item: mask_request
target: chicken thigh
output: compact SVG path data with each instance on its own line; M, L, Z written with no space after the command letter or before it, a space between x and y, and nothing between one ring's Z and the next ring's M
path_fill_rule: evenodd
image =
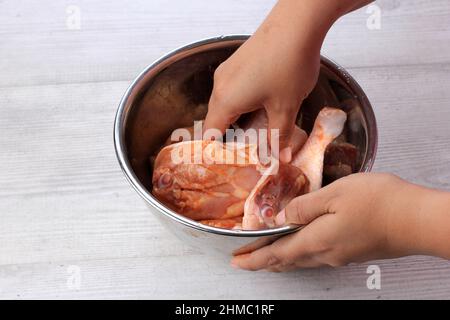
M247 145L235 143L223 143L216 141L197 140L177 143L167 146L160 151L154 163L153 181L153 194L166 205L178 213L195 220L228 219L242 216L245 201L259 179L261 175L261 168L258 161L256 145ZM234 161L222 161L234 157Z
M325 107L319 113L315 121L313 129L308 139L301 149L293 158L290 164L284 165L280 164L275 161L271 167L264 173L247 199L244 208L244 215L242 224L242 228L246 230L251 230L275 227L275 215L280 211L295 197L319 189L322 183L322 175L324 163L324 156L327 146L337 137L341 134L347 117L344 111L334 108ZM279 171L274 174L275 170Z
M345 112L332 108L324 108L318 115L313 131L303 147L295 153L290 164L280 163L276 160L271 162L268 166L261 163L258 154L258 145L235 142L225 142L200 140L180 142L166 146L160 151L155 160L153 174L153 194L162 202L174 211L187 217L215 227L228 228L239 228L250 230L274 227L274 215L286 206L289 201L297 196L314 190L320 187L325 149L330 142L341 133L346 117ZM252 128L252 123L258 127L264 126L263 115L256 115L244 128ZM298 127L294 135L297 139L293 149L297 151L302 143L301 132ZM222 159L234 159L230 163Z

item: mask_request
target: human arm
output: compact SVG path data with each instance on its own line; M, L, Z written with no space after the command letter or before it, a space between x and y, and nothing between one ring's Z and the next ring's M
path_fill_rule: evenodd
M345 177L315 192L301 196L293 200L277 218L278 224L291 223L305 225L300 231L282 238L269 245L250 253L234 257L231 265L248 270L266 269L273 271L283 271L298 268L326 266L341 266L349 263L419 254L438 256L450 260L450 193L427 188L410 183L390 174L364 173Z
M214 87L209 103L209 109L206 117L204 129L219 129L222 133L242 114L262 108L266 110L269 121L269 129L278 129L280 150L284 149L290 145L290 140L294 130L295 120L302 101L310 92L316 84L320 65L320 49L328 31L336 20L346 13L370 2L365 0L280 0L252 37L241 46L231 57L219 66L214 75Z

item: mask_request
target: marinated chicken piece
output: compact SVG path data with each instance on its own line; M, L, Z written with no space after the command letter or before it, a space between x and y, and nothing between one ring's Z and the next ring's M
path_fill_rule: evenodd
M323 184L327 184L338 179L348 175L354 172L357 170L356 165L358 157L358 151L356 147L352 144L346 142L334 140L327 148L325 154L324 160L323 179L324 179Z
M203 224L218 228L231 229L242 229L242 217L243 216L235 218L227 219L203 220L198 221Z
M289 164L285 164L274 161L271 167L266 170L253 189L251 193L245 202L242 226L244 230L256 230L266 228L271 228L275 226L275 216L280 211L296 196L306 193L309 185L309 181L303 172L298 168Z
M228 226L232 224L231 218L238 216L242 219L245 201L261 176L261 173L268 169L259 161L258 146L253 144L247 144L235 141L245 142L244 135L251 129L255 130L267 128L267 117L264 109L248 115L234 128L243 129L232 140L225 143L213 141L186 141L179 143L172 143L170 136L154 160L153 158L153 194L167 206L178 213L195 220L201 220L210 225L217 226L221 225ZM298 126L294 132L292 144L294 150L299 150L308 136ZM296 185L297 174L287 174L276 183L283 181L285 186L282 192L288 191L286 186ZM211 152L207 150L224 150L229 154L227 159L236 159L227 164L221 162L221 152ZM183 151L188 160L181 163L173 159L179 158ZM299 170L295 167L281 171L286 173ZM187 128L193 137L194 127ZM268 143L266 138L265 141L258 141L259 145Z
M245 132L251 129L253 130L266 129L268 128L268 120L266 112L263 108L258 110L244 116L243 119L239 119L236 127L241 129ZM290 145L292 149L292 154L296 154L302 147L307 139L307 135L306 132L296 125L293 132L291 138ZM261 146L268 145L267 139L264 141L258 141L258 145Z
M206 141L199 140L178 143L170 145L162 149L155 160L155 166L153 174L153 194L167 206L178 213L195 220L227 219L242 216L245 201L261 175L257 153L257 146L234 143L223 143L216 141ZM231 159L228 164L226 159Z
M332 140L341 133L346 117L345 112L331 108L324 108L319 114L313 130L304 147L298 152L305 139L305 133L297 127L295 134L293 161L289 164L272 161L269 167L260 163L257 144L245 144L237 142L201 141L189 141L172 144L163 148L156 157L153 175L153 194L168 207L180 214L208 225L223 228L259 229L274 226L274 217L292 198L320 187L325 149ZM267 126L267 121L264 122L265 113L255 113L243 127L252 129L252 123L259 128ZM225 159L235 159L230 162L223 161L225 153ZM189 161L178 161L182 158Z
M244 209L244 216L242 226L244 230L255 230L275 226L275 216L280 211L295 197L319 189L322 183L323 161L326 148L335 138L341 134L346 120L346 113L342 110L326 107L321 110L317 117L311 134L302 148L294 157L290 164L286 165L273 161L271 166L262 176L246 201Z
M302 148L294 157L291 162L291 164L301 169L306 175L310 183L309 186L308 193L319 189L322 184L322 180L324 161L324 157L327 146L337 137L340 135L344 127L347 117L345 112L339 109L326 107L319 112L312 131L308 139Z

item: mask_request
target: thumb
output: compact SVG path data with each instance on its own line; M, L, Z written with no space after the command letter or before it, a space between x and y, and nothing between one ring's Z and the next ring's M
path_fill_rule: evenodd
M277 158L283 153L286 148L291 147L290 142L294 131L298 108L288 108L284 109L276 108L267 109L268 119L268 133L270 145L273 154ZM275 133L277 129L278 134ZM289 162L288 160L283 162Z
M205 122L203 126L203 132L206 132L206 130L211 129L219 130L223 134L225 134L225 130L229 128L232 123L236 121L239 117L239 113L234 113L232 108L228 106L224 103L216 98L213 93L210 99L208 105L208 112L206 115Z
M329 203L331 198L329 188L326 187L310 193L308 193L293 199L276 217L276 221L277 225L291 224L306 225L314 220L324 214L330 213Z

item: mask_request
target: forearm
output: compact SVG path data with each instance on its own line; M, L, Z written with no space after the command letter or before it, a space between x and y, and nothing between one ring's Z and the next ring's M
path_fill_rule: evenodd
M255 33L260 38L265 38L267 42L278 45L285 55L301 52L305 54L316 55L320 50L323 42L328 31L339 18L347 13L372 2L372 0L279 0L268 16Z
M399 192L398 198L394 200L391 208L396 208L390 211L392 226L390 231L392 240L401 255L420 254L438 256L443 258L450 259L450 193L427 188L404 182L404 185Z
M422 203L418 217L418 226L419 248L423 253L442 257L450 260L450 193L446 192L428 189L423 188L424 192Z

